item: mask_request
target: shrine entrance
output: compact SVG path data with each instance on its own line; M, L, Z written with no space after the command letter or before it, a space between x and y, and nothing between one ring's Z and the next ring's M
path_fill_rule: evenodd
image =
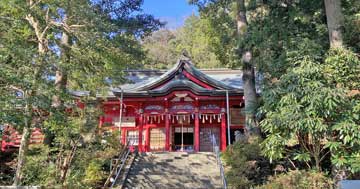
M173 142L175 151L193 151L194 149L194 127L184 127L179 126L181 127L174 127L174 132L173 130L174 136L174 140Z

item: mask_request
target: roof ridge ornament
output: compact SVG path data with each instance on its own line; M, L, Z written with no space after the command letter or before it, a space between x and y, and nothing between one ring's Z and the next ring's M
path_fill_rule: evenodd
M191 57L186 49L182 49L181 53L180 60L186 61L190 63L193 63L191 61Z

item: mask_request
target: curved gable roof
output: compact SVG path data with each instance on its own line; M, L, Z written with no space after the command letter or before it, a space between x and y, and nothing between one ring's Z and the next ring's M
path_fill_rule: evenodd
M174 65L175 66L157 78L149 81L148 80L143 82L138 83L124 88L125 91L134 91L132 92L146 91L153 90L162 85L163 85L172 80L178 79L177 77L186 77L186 79L190 80L194 79L187 76L186 75L187 73L201 82L202 82L208 85L212 88L216 90L240 90L236 88L226 84L211 77L206 74L195 68L191 61L185 60L180 60ZM185 76L184 75L185 72Z

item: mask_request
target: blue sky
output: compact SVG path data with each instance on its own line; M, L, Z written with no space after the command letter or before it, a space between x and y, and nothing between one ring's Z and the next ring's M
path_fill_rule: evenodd
M158 18L162 21L166 21L167 23L166 28L173 29L183 25L185 19L193 13L197 14L197 8L194 6L188 4L188 0L144 0L143 9L144 13L152 14L153 15L157 18Z

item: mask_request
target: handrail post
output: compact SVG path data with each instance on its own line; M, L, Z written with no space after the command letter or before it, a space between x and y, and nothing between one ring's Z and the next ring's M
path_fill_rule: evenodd
M214 134L211 134L210 136L211 144L212 142L213 153L215 153L215 157L216 157L217 164L219 167L220 174L224 188L227 189L227 185L225 176L224 171L224 170L220 157L219 147L216 142L216 139Z

